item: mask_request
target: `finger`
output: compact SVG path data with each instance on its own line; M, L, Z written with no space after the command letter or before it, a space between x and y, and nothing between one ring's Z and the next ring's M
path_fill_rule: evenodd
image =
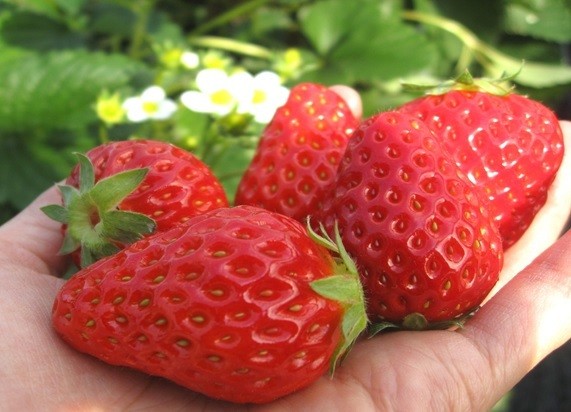
M334 85L329 88L335 92L343 98L356 118L360 119L362 115L362 101L360 96L356 90L348 86L344 85Z
M556 241L567 224L571 210L571 186L567 180L571 173L571 121L560 121L563 134L565 151L561 165L555 179L549 189L546 203L538 213L524 235L505 253L504 268L501 278L494 290L497 291L514 276L527 266L532 260Z
M515 277L486 304L466 326L461 333L475 343L482 355L487 359L495 381L489 383L506 391L549 354L568 340L571 336L571 280L570 274L571 254L571 231L567 233L523 271Z
M52 186L43 193L15 217L0 227L0 261L7 264L19 265L28 269L41 273L59 274L65 266L65 259L57 254L62 242L61 224L50 219L39 209L43 206L54 203L61 204L61 199L56 186Z

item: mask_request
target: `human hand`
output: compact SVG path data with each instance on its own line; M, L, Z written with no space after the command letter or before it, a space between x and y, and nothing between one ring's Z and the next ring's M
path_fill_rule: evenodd
M262 411L319 410L487 410L537 363L571 337L571 319L563 314L571 313L571 276L567 273L571 254L571 233L557 239L571 208L571 188L562 181L571 171L571 153L566 155L546 204L525 236L506 253L506 262L502 275L502 285L476 315L460 331L395 332L358 342L332 379L325 376L308 388L267 405L246 408L212 400L164 380L119 367L111 366L74 350L57 337L51 326L51 305L64 280L57 278L67 263L57 253L61 238L60 226L40 213L40 206L60 201L56 189L49 189L14 219L0 228L0 276L3 286L0 290L0 372L5 377L0 388L0 404L8 410L161 410L258 410ZM571 123L562 122L567 147L571 147Z

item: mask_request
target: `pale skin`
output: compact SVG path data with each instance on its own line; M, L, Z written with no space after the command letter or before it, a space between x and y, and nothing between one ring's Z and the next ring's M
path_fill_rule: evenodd
M487 411L534 366L571 337L571 232L559 237L571 210L571 185L564 181L571 173L571 152L565 158L545 205L524 237L507 252L501 281L481 310L458 331L397 332L359 341L332 378L325 376L307 389L263 406L239 406L212 400L164 380L106 364L72 349L59 339L51 327L50 314L54 297L64 281L58 277L67 262L56 254L61 241L60 226L41 214L40 206L60 201L56 189L51 187L12 220L0 228L0 366L0 405L7 410L48 411L153 411L158 410L247 411L428 411ZM360 99L351 89L338 86L337 91L343 95L357 114L361 112ZM571 122L561 122L567 147L571 147Z

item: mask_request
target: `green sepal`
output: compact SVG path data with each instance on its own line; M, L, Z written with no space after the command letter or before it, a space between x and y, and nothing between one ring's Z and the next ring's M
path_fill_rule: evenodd
M378 334L387 330L388 329L401 329L398 325L390 322L373 322L369 327L368 334L369 332L369 337L372 337Z
M313 290L322 296L343 303L355 303L355 297L359 296L362 290L359 282L354 282L352 278L348 280L348 276L342 275L335 275L330 277L325 278L314 281L310 284Z
M64 207L67 207L70 203L75 197L79 196L79 192L75 187L67 185L59 185L58 187L60 190Z
M142 238L142 235L146 235L151 234L154 230L156 225L154 220L143 214L129 211L112 210L102 214L101 224L102 228L101 233L103 237L113 239L122 243L132 243Z
M459 329L463 328L465 322L475 314L480 307L476 307L476 308L459 317L448 320L433 322L429 322L424 315L416 312L411 313L404 317L402 323L382 322L374 322L370 324L368 332L370 337L386 331L390 329L399 330L419 331L430 330L438 330Z
M307 225L307 230L310 237L317 243L334 253L334 271L332 276L314 281L310 285L312 289L321 296L337 302L343 306L344 312L341 326L342 332L342 338L334 353L330 362L329 374L333 375L337 366L347 354L357 339L367 329L368 321L365 302L364 293L356 266L343 245L337 224L335 224L334 235L335 241L328 235L322 224L320 228L323 235L317 234L312 228L308 218Z
M94 169L90 160L88 157L80 153L76 152L75 154L78 159L79 167L79 171L80 193L85 193L92 189L95 184L95 176Z
M478 91L482 91L501 96L507 95L513 92L513 85L509 84L519 75L523 67L523 61L521 66L515 73L511 74L503 73L498 79L484 78L474 78L467 68L455 78L434 84L416 84L403 82L401 85L405 91L412 92L422 92L428 94L443 94L451 90Z
M103 179L95 183L95 176L93 166L90 159L86 155L76 154L79 165L79 189L69 185L59 185L63 205L50 205L40 208L47 216L67 226L59 254L70 254L81 248L80 258L82 268L101 258L116 253L122 246L132 243L153 232L156 227L155 220L143 214L130 211L124 211L117 209L121 202L141 184L148 172L146 168L133 169L118 173Z
M43 207L41 209L47 216L54 220L63 224L67 224L69 216L68 214L68 210L64 207L60 205L55 204L51 204Z
M97 204L102 211L109 210L119 205L121 201L136 189L144 179L149 169L132 169L127 171L118 173L109 177L100 180L90 191L90 196Z
M64 236L64 238L61 246L59 252L60 255L66 255L72 253L80 247L80 242L76 239L70 236L66 233Z

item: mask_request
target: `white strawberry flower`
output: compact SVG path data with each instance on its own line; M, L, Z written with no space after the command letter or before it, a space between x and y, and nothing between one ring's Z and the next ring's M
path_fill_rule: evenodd
M129 97L124 101L122 106L126 111L127 118L132 122L142 122L148 120L164 120L170 118L177 109L176 103L166 97L166 93L162 87L154 85L147 88L138 96Z
M240 98L240 104L238 108L238 112L243 113L249 113L254 116L254 121L264 124L269 122L275 113L276 109L283 105L286 101L289 94L289 90L281 84L280 78L276 73L269 71L263 71L254 76L248 74L244 77L243 81L249 83L245 88L245 92Z
M194 112L209 113L224 116L234 111L240 114L251 114L257 123L267 123L273 116L277 108L285 103L289 94L289 90L281 85L280 78L276 73L265 71L254 76L246 71L239 71L230 75L221 69L204 69L197 74L196 83L198 91L186 91L181 96L181 103Z
M213 68L215 69L206 69L199 71L196 77L196 85L199 91L186 91L180 96L182 104L192 111L203 113L210 113L222 116L229 114L238 106L240 97L244 92L244 83L241 79L245 72L238 72L230 75L221 69Z

